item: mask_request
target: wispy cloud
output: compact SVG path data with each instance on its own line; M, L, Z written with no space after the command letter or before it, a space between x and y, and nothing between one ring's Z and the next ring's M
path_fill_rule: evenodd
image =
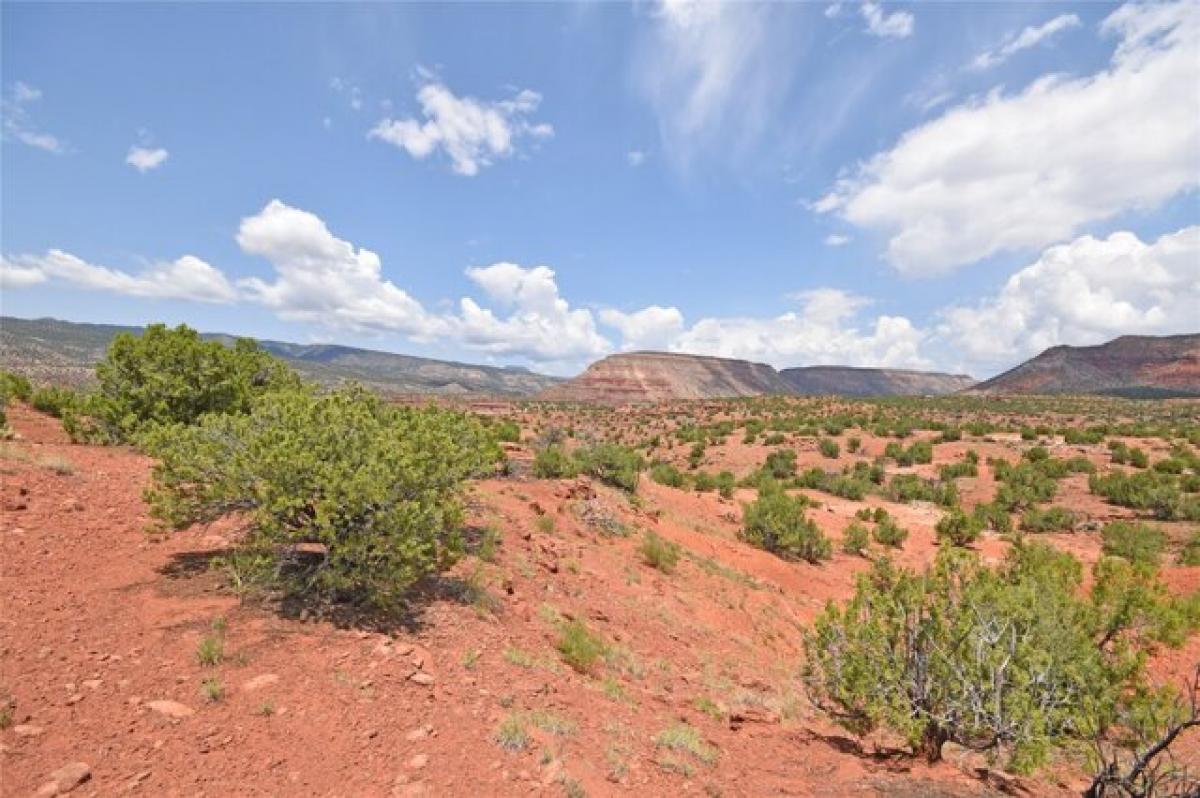
M62 141L52 134L38 130L32 119L28 109L30 105L42 100L42 90L17 80L0 104L4 119L3 126L6 135L29 146L56 154L63 154L66 150Z
M1076 14L1061 14L1038 26L1027 26L1017 34L1009 37L997 48L981 53L970 63L973 70L984 70L995 66L1021 51L1037 46L1063 31L1080 26L1081 22Z
M915 27L915 19L912 13L905 11L895 11L887 14L879 2L864 2L860 7L860 12L867 25L866 31L873 36L884 38L905 38L913 34Z

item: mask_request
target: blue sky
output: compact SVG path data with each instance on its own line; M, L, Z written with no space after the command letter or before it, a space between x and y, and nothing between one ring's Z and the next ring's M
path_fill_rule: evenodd
M830 363L948 369L987 376L1057 343L1089 344L1123 334L1197 331L1200 304L1200 7L1195 4L671 4L278 4L2 5L3 130L0 223L4 314L119 323L186 322L198 328L301 341L317 340L569 373L610 352L647 347L743 357L783 366Z

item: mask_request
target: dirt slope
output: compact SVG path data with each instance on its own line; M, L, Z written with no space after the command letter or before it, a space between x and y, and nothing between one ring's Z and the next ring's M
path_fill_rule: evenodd
M1032 359L975 387L972 393L1001 394L1036 393L1096 393L1125 395L1200 394L1200 333L1174 336L1122 336L1102 345L1082 347L1060 346L1049 349Z
M862 368L839 366L814 366L782 369L780 376L791 385L792 392L802 395L835 395L857 397L946 395L969 388L977 382L971 376L898 369Z
M410 625L387 632L331 624L233 597L206 563L236 536L228 524L148 537L142 495L151 462L128 449L68 445L53 421L16 406L9 416L23 440L5 446L0 487L4 549L0 621L0 702L9 701L14 726L0 732L0 794L32 795L67 763L84 763L87 777L73 795L482 795L967 796L996 794L957 753L935 768L904 758L860 750L802 699L797 680L800 630L830 596L846 596L865 561L842 554L823 567L789 564L737 541L738 503L646 483L640 510L615 492L581 481L495 480L473 488L472 521L499 533L493 555L469 558L429 589ZM565 666L555 650L558 623L565 617L581 619L608 644L609 654L593 672L580 674ZM637 553L638 535L612 536L612 529L652 528L688 552L669 577L644 565ZM934 513L914 508L903 516L914 532L911 557L932 556ZM682 722L697 730L704 757L665 748L658 736ZM197 662L198 644L224 618L224 657L214 666ZM527 729L528 743L508 751L496 742L502 723L514 719ZM849 503L831 503L819 520L835 536L854 512ZM1028 795L1068 794L1050 782L1012 782ZM201 696L205 679L224 686L219 701Z
M612 355L594 363L582 374L567 382L544 391L538 398L547 400L610 403L645 402L678 399L699 399L754 396L789 392L789 387L771 366L747 361L705 356L656 352L638 352Z

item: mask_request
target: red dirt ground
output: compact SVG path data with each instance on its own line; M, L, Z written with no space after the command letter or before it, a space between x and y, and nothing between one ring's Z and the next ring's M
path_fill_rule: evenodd
M129 449L69 445L53 419L11 406L9 418L20 437L0 460L3 550L0 625L0 702L11 696L13 726L0 733L0 793L33 795L66 763L85 762L91 773L74 794L221 795L868 795L961 796L1000 794L1061 795L1079 791L1082 775L1063 766L1032 780L984 773L981 759L955 751L936 767L886 753L889 740L867 740L862 751L805 700L798 678L801 630L828 599L848 596L866 560L839 553L823 567L788 563L736 541L740 503L642 482L640 510L614 491L580 481L489 480L472 487L471 521L498 530L501 544L490 562L471 557L459 565L411 627L390 634L286 616L271 605L239 601L206 565L208 556L229 546L230 525L152 536L142 494L152 462ZM610 644L611 657L590 674L565 667L555 649L557 619L579 618ZM932 559L937 509L887 504L912 535L898 559L913 566ZM686 549L676 572L669 577L644 565L637 551L640 535L611 536L604 529L652 529ZM694 727L716 754L712 763L657 746L658 733L681 721ZM812 514L836 541L860 504L813 493L823 506ZM1200 638L1156 658L1153 669L1164 678L1175 677L1200 658ZM225 659L213 667L197 663L197 646L219 617L225 619ZM509 752L495 742L498 726L515 714L532 738L524 751ZM1086 560L1098 556L1097 536L1065 535L1063 544ZM1172 568L1167 578L1174 590L1200 587L1200 568ZM156 701L177 701L191 713L175 719L153 708ZM202 682L216 678L225 690L216 702L201 696ZM1066 488L1072 501L1093 501L1083 485ZM987 556L1000 556L1004 544L990 539L982 547ZM731 443L730 467L752 459Z

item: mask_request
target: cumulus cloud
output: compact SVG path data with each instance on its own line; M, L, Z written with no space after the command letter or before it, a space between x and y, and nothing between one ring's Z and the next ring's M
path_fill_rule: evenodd
M890 38L906 38L914 33L915 23L914 15L905 11L895 11L889 14L885 13L880 3L874 2L864 2L860 7L860 12L867 25L866 31L875 37Z
M382 263L377 254L334 236L323 221L315 214L289 206L278 200L272 200L259 213L242 219L236 241L245 252L263 257L270 262L275 271L274 279L247 278L238 282L249 298L274 310L283 318L357 330L388 330L401 332L419 339L429 339L445 331L445 324L425 311L419 302L382 275Z
M92 264L64 251L52 249L43 255L25 255L4 259L0 266L0 278L6 287L23 287L52 280L56 280L81 288L144 298L177 299L225 304L236 299L236 291L222 272L199 258L187 255L171 262L157 263L137 274Z
M17 80L0 103L0 110L3 116L3 128L6 135L29 146L56 154L63 154L66 150L65 145L54 135L38 130L29 113L29 106L42 98L42 90Z
M862 324L858 317L871 300L838 289L824 288L802 292L791 297L800 303L800 309L769 318L747 317L716 317L702 318L672 337L666 348L672 351L763 361L780 368L799 365L828 364L924 368L932 364L920 351L926 334L904 317L881 315Z
M413 158L422 160L440 150L449 158L454 172L464 176L473 176L496 160L511 157L516 151L517 143L523 139L540 140L552 137L554 132L551 124L531 122L530 116L536 112L543 98L536 92L525 89L504 100L489 102L454 95L450 89L423 73L427 80L417 92L422 118L382 119L368 134L369 138L383 141L404 150Z
M169 158L169 151L161 147L155 148L136 146L131 147L125 160L127 164L143 174L159 167Z
M610 351L611 343L597 332L592 314L588 309L574 309L560 296L554 270L544 266L527 268L511 263L502 262L487 266L467 269L467 277L484 291L487 296L511 313L504 318L467 297L460 299L460 316L451 322L460 338L469 346L496 354L514 354L540 361L563 361L598 357Z
M1131 232L1117 232L1101 240L1088 235L1048 249L1032 264L1014 273L997 294L972 305L953 306L942 311L936 333L942 344L982 368L1004 367L1058 344L1086 345L1100 343L1123 334L1163 334L1196 332L1200 302L1200 226L1190 226L1146 244Z
M1038 26L1027 26L1017 34L1010 37L996 49L983 52L972 61L971 68L977 70L987 69L997 65L1019 52L1036 46L1065 30L1081 26L1081 21L1076 14L1061 14Z
M601 322L617 330L621 336L623 350L663 350L669 348L672 340L684 330L684 316L677 308L652 305L631 313L627 313L614 309L602 309L599 314Z
M832 247L838 247L843 246L850 242L851 238L848 236L841 234L830 234L825 237L824 241L825 245Z
M919 276L943 273L1001 251L1038 248L1065 240L1085 225L1125 211L1152 209L1180 192L1200 186L1200 104L1193 88L1200 80L1200 64L1194 56L1200 44L1200 11L1187 1L1166 5L1123 5L1101 24L1101 32L1118 38L1109 68L1087 77L1044 76L1014 96L995 90L984 99L948 110L940 117L905 133L896 145L861 164L812 207L819 212L837 212L849 222L890 234L886 258L902 273Z

